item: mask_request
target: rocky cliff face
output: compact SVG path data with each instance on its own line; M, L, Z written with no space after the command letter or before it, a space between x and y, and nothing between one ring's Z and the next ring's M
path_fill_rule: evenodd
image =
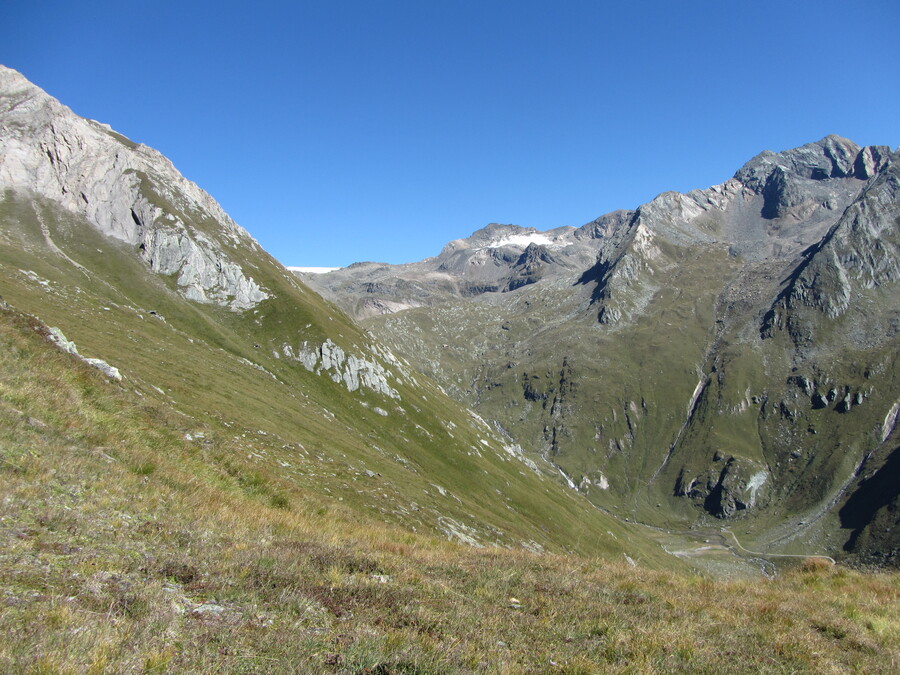
M135 144L98 122L82 119L13 70L0 66L0 189L27 192L44 197L85 218L103 234L129 244L154 271L177 279L177 284L186 297L197 302L220 304L236 311L251 309L268 295L238 262L243 247L259 251L258 245L248 233L233 222L209 195L179 174L168 159L147 146Z
M320 288L368 320L367 325L413 363L440 380L447 390L494 420L526 450L554 462L568 479L602 507L624 510L647 522L680 526L740 518L761 544L801 550L803 542L840 551L851 538L839 515L842 503L871 504L862 495L884 479L860 481L866 471L885 476L884 420L900 395L900 384L895 376L900 332L898 154L883 146L860 147L846 139L833 136L792 150L760 153L723 184L685 194L667 192L635 210L611 213L583 226L544 232L495 224L448 245L438 257L408 266L359 266L316 278ZM872 515L880 525L859 524L865 508L844 509L866 547L890 546L885 524L889 509L882 504ZM371 298L377 298L378 311L365 311Z
M879 167L857 199L845 210L837 223L808 253L802 264L797 267L784 291L773 305L766 324L766 330L787 327L797 342L814 342L814 316L805 310L812 310L834 319L846 314L853 300L863 292L889 287L900 279L900 233L897 226L900 177L900 164L883 149L870 149L858 154L854 165L863 165L863 176L869 173L868 164L860 158L874 154L883 160L870 165ZM878 341L882 336L872 335L870 341Z
M867 185L875 176L888 175L890 149L886 147L860 148L846 139L830 136L822 141L781 153L763 152L742 167L732 179L720 185L686 194L664 193L636 211L630 222L610 233L602 246L595 268L585 276L585 281L596 283L595 300L599 305L599 320L604 323L613 323L633 313L624 306L635 305L635 298L652 297L659 286L640 289L656 268L665 269L677 262L669 255L662 255L663 249L705 246L727 246L730 254L751 262L793 261L806 248L819 242L838 221L850 204L856 204L862 193L870 187L878 192L886 189ZM893 195L887 194L880 200L885 204L892 203ZM655 238L666 243L666 248L654 245Z

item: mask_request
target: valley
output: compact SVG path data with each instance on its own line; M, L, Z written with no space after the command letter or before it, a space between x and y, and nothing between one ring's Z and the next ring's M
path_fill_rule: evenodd
M340 305L459 400L495 422L533 457L549 461L592 502L620 516L674 529L703 528L719 520L739 520L757 548L787 555L818 548L835 555L891 560L897 551L893 533L872 534L885 545L880 552L858 550L840 509L865 482L897 448L895 423L887 423L900 393L896 379L898 247L895 155L886 147L863 148L832 135L792 151L760 153L723 184L685 194L665 193L634 211L616 211L583 226L545 232L496 223L447 245L437 257L399 267L367 263L303 279ZM898 495L884 495L883 508L893 511Z
M0 671L19 672L304 672L308 673L890 671L900 656L897 561L898 354L896 153L832 137L791 152L760 154L723 185L685 195L665 193L646 206L547 232L496 224L447 245L438 257L405 266L363 263L322 275L292 274L164 156L74 112L11 69L0 66L0 541Z

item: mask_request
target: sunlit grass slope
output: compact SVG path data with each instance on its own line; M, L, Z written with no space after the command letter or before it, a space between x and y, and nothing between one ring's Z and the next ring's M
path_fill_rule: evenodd
M48 326L60 327L86 357L101 358L120 369L124 377L120 387L179 413L181 433L206 450L208 462L240 478L261 499L289 505L304 491L322 501L322 509L337 504L377 520L480 544L624 556L656 566L678 564L637 530L618 523L563 486L547 467L536 471L510 453L506 441L486 423L446 397L435 384L403 367L383 360L372 338L298 282L265 253L248 246L240 258L271 297L244 314L185 300L174 287L174 280L151 273L133 250L100 235L85 222L41 199L24 199L10 192L0 206L0 294L16 308L35 315ZM383 364L398 395L394 399L363 387L351 392L325 374L317 374L283 355L283 346L321 345L326 338L350 353ZM37 221L36 210L40 210L56 249L49 247Z
M224 420L200 425L165 401L152 401L51 346L44 338L45 325L11 310L0 311L0 570L0 670L11 672L312 672L333 673L554 672L893 672L900 657L900 579L895 575L867 575L812 563L775 581L718 581L684 572L656 571L614 559L465 546L380 521L380 513L322 497L312 489L275 481L272 471L253 457L273 449L254 436L239 452Z

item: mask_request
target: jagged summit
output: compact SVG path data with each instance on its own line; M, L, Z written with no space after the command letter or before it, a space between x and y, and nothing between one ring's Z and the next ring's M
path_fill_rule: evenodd
M872 178L882 170L891 154L890 148L886 146L872 146L861 148L851 141L831 134L820 141L779 153L767 151L758 155L742 167L735 175L735 179L763 197L764 202L760 214L770 220L790 215L802 220L804 215L802 211L810 209L810 201L817 198L834 208L834 188L828 188L831 179L848 179L853 178L864 181Z
M870 146L862 148L850 140L831 134L819 141L781 152L764 151L749 161L735 174L735 178L755 189L764 188L765 178L777 167L800 178L819 180L834 178L854 177L864 180L870 178L882 168L885 160L892 153L889 146Z
M671 262L661 242L676 246L726 247L730 254L752 261L793 260L825 235L872 178L883 172L892 154L888 146L861 147L834 134L814 143L778 153L766 151L747 162L732 178L719 185L687 193L665 192L633 211L614 211L578 228L562 227L547 231L493 223L464 238L449 242L438 256L416 263L398 266L352 266L308 281L359 318L437 303L452 297L509 292L543 279L592 286L591 296L601 321L611 324L633 314L659 285L660 273L654 278L639 274L640 269L664 271ZM521 255L531 243L553 252L529 263L529 272L523 273Z

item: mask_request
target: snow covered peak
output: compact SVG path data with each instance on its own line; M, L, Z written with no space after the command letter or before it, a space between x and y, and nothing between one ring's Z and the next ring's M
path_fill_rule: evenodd
M527 248L531 243L544 246L559 246L560 244L556 242L544 233L536 232L529 232L531 233L515 234L506 236L500 239L494 240L487 244L485 248L498 248L508 246L523 248Z

